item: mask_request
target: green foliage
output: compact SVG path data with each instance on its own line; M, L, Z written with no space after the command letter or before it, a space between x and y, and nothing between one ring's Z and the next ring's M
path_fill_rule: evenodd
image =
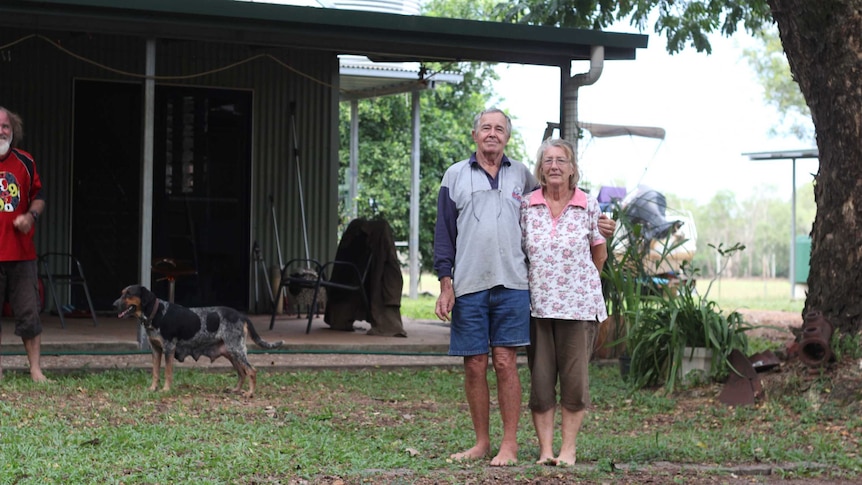
M642 222L635 220L619 203L615 203L612 216L618 224L617 232L607 240L608 258L602 270L603 295L608 307L608 314L617 319L622 318L624 324L615 326L618 333L612 337L618 342L624 338L630 327L637 324L644 306L643 302L646 295L660 293L663 289L653 276L662 272L659 268L665 264L669 255L686 241L669 242L669 237L659 246L661 252L655 255L650 243L645 236L645 228Z
M430 75L443 71L460 73L464 80L458 84L438 83L436 89L420 92L420 129L419 254L422 271L431 271L433 263L433 240L439 185L445 170L453 163L468 157L475 149L471 134L474 115L489 107L493 100L492 83L498 78L491 63L428 63L423 65ZM370 219L381 218L390 222L396 241L409 241L409 208L412 168L411 94L402 94L358 101L359 135L358 189L356 201L357 216ZM492 5L490 1L466 2L458 0L434 0L425 5L424 15L485 19ZM344 188L348 180L350 121L350 105L343 102L340 107L340 158L339 179ZM513 132L506 155L525 161L520 134ZM346 227L351 217L347 210L346 190L342 190L340 205L342 227Z
M801 141L813 145L814 141L814 129L809 109L798 85L793 77L776 28L773 25L770 29L765 29L754 36L761 42L758 46L745 49L743 55L754 70L764 91L765 101L776 109L781 116L783 126L781 130L772 128L773 134L786 134L794 136Z
M627 21L643 32L648 24L655 19L654 31L667 37L667 50L671 53L679 52L688 45L700 52L711 53L711 46L707 38L709 33L718 32L729 37L741 27L752 34L773 20L766 0L754 0L743 2L732 0L719 0L707 2L693 1L682 2L669 0L561 0L550 2L543 0L516 0L498 4L495 17L504 21L540 25L551 25L602 30L617 22Z
M708 242L728 240L740 241L747 247L746 251L732 256L723 276L728 277L744 277L761 276L766 278L787 277L789 273L790 240L788 236L791 214L790 195L780 195L775 186L765 186L749 199L739 201L731 191L719 191L707 204L699 204L689 201L676 202L690 208L697 223L698 235L698 245L692 265L702 269L705 275L716 276L718 271L714 252L709 249ZM813 187L809 180L797 188L796 235L807 235L811 231L816 210Z
M491 18L496 4L496 0L431 0L424 3L423 11L423 15L451 18L463 19L482 20Z
M862 334L858 333L852 334L844 333L840 331L833 332L830 346L835 356L836 360L840 360L844 358L857 359L862 358Z
M411 114L410 95L406 94L360 101L358 105L359 119L359 142L358 192L356 201L358 217L386 219L392 227L396 240L409 240L409 206L412 168L411 151ZM433 234L436 217L436 198L440 181L446 168L454 162L467 157L473 150L470 132L473 116L484 108L483 97L474 95L484 83L483 78L493 76L493 71L480 69L465 76L464 84L458 86L440 85L433 91L421 92L420 186L419 219L420 259L423 270L429 271L433 262ZM342 184L346 182L349 163L349 105L342 103L340 128L342 145L339 175ZM346 211L346 200L341 200L342 223L346 226L350 218Z
M710 281L703 295L698 295L695 286L699 270L683 263L682 270L685 276L676 287L669 288L661 294L655 294L644 297L641 309L627 337L627 344L631 354L631 372L629 381L634 388L662 385L669 394L682 382L682 360L691 357L686 354L686 348L701 347L712 352L711 378L718 380L726 377L730 369L729 356L734 348L748 354L748 341L746 332L754 327L746 323L742 315L735 311L725 314L716 302L709 300L709 293L715 280ZM726 264L733 253L744 250L744 246L738 244L726 249L721 244L713 247Z
M415 299L402 297L400 311L402 316L408 318L416 320L438 320L435 313L436 297L427 293L426 295L420 295Z
M420 92L420 129L419 258L422 271L431 271L433 263L433 239L437 208L437 194L443 174L448 166L469 156L474 149L471 131L474 116L487 107L492 97L492 83L497 77L492 65L480 63L428 63L423 66L432 77L435 72L455 72L463 75L463 81L457 84L438 83L436 89ZM359 130L358 183L357 197L354 202L357 216L370 219L381 218L390 222L396 241L409 241L410 206L412 167L411 94L402 94L358 101ZM467 2L457 0L433 0L424 6L424 15L469 18L483 18L492 5L489 1ZM343 188L348 181L350 120L350 105L343 102L340 108L340 159L339 178ZM340 202L341 226L345 228L351 217L344 189Z
M665 283L654 276L667 270L671 253L686 241L670 242L670 232L662 243L654 245L645 238L645 228L642 222L633 218L625 209L618 206L613 212L620 229L609 242L609 258L602 272L605 297L612 315L622 315L625 323L623 335L616 335L618 341L624 342L630 358L629 382L633 389L662 385L671 394L682 379L681 370L686 347L704 347L712 352L712 377L718 379L727 375L729 353L736 348L747 354L748 341L745 332L751 328L738 312L724 313L716 302L707 299L712 285L711 281L702 297L695 288L699 271L684 261L678 270L678 278ZM726 264L733 254L744 249L743 245L737 244L729 248L712 246Z
M675 294L645 296L642 312L627 339L631 355L631 370L629 381L635 389L662 385L669 394L683 381L681 372L683 359L690 358L685 348L700 347L712 351L711 379L719 380L727 376L729 369L728 358L732 350L737 349L748 354L748 341L745 332L753 327L745 322L741 314L735 311L725 314L716 302L696 294L693 280L685 280L679 285Z

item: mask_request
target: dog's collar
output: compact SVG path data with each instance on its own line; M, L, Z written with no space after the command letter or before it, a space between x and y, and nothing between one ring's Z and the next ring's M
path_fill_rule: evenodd
M153 328L151 322L154 318L158 311L160 302L157 298L156 301L151 311L149 316L142 315L139 319L141 324L146 328Z
M160 301L156 298L156 302L148 318L149 321L152 321L158 311L160 305Z

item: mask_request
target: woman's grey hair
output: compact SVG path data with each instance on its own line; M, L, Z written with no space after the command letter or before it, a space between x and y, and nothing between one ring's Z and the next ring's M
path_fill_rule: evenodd
M571 165L573 169L573 173L569 179L569 189L576 189L580 177L579 168L575 159L573 145L565 139L555 138L547 138L540 146L537 153L536 163L534 169L534 174L536 178L544 188L547 184L544 176L543 165L543 160L545 152L552 147L557 147L562 148L566 155L566 159Z
M505 112L498 108L493 107L484 110L476 115L473 122L473 130L474 132L479 130L479 124L481 117L487 114L500 113L505 117L507 126L507 135L511 137L512 129L512 123L511 119Z
M10 124L12 129L12 137L11 146L16 147L18 142L20 142L23 137L23 121L19 115L9 110L2 106L0 106L0 110L6 113L9 119Z

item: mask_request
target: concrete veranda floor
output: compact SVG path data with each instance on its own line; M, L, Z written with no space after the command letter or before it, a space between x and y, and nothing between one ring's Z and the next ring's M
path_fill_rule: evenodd
M303 368L310 367L339 367L461 365L462 358L447 356L449 336L449 325L435 321L418 321L401 318L407 337L387 337L365 334L371 326L365 322L356 322L354 332L331 330L321 316L314 318L310 332L306 334L307 319L284 315L277 316L273 330L269 330L270 315L249 315L256 329L263 339L269 341L284 340L284 345L277 350L264 352L252 342L248 342L250 362L257 367ZM42 313L42 366L46 373L79 369L128 368L149 368L151 364L150 352L138 345L138 322L133 319L120 319L110 316L98 316L96 326L90 318L67 318L63 329L58 316ZM14 335L14 322L9 318L3 318L2 323L1 366L6 371L26 371L27 363L21 339ZM180 366L229 366L229 362L221 357L211 364L206 357L197 362L188 357Z

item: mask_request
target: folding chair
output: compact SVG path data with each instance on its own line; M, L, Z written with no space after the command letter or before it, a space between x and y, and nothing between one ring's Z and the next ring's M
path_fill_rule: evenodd
M70 287L77 285L83 288L94 326L97 326L96 314L87 282L82 265L76 257L69 253L49 252L41 255L39 259L42 267L42 272L40 276L48 281L48 287L53 299L55 308L60 318L61 327L65 329L65 320L64 311L61 305L57 286L66 285Z
M295 291L296 290L307 289L312 291L312 297L308 312L308 320L306 334L310 333L313 317L317 306L321 288L330 288L359 293L365 309L369 308L368 298L365 289L365 282L371 266L371 257L362 271L353 262L334 260L321 265L317 260L304 258L296 258L289 261L282 267L280 283L274 294L280 296L285 288ZM269 329L273 329L278 306L274 304ZM327 271L333 272L338 271L341 277L337 280L327 279ZM311 269L316 274L316 278L308 278L309 272L299 272L301 268Z

